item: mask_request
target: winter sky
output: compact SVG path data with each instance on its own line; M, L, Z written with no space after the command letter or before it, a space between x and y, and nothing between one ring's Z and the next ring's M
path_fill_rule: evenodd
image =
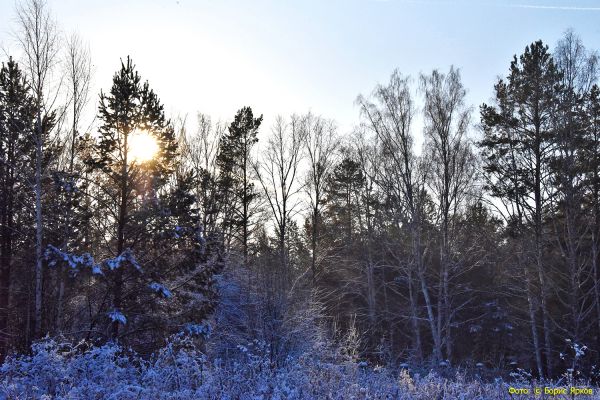
M119 68L119 58L131 55L142 77L149 80L170 114L186 115L191 119L198 110L217 118L230 119L238 108L248 104L258 113L263 113L268 125L276 114L311 111L337 120L342 130L347 132L358 120L358 110L354 103L357 94L369 94L377 82L386 82L394 68L414 77L435 67L446 71L451 63L461 68L464 83L469 91L469 102L476 107L491 97L496 76L506 74L512 56L523 51L526 45L539 38L553 46L567 28L573 28L582 38L586 47L600 49L600 0L312 0L308 1L188 0L47 0L64 33L77 31L90 46L94 67L94 102L100 88L109 89L113 73ZM14 26L14 0L0 0L0 43L10 51L14 48L10 34Z

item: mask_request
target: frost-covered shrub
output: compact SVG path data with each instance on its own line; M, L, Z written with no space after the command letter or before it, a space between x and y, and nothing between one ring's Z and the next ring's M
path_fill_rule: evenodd
M115 382L119 382L121 387L137 382L138 373L130 356L126 355L121 348L113 344L109 344L99 347L89 347L85 342L75 345L58 343L51 338L37 343L32 346L32 356L11 357L7 359L0 370L2 384L1 388L7 398L40 398L44 395L53 396L57 398L110 398Z
M180 334L172 337L167 343L165 347L160 350L155 359L150 362L144 362L140 376L140 380L143 382L144 386L158 388L162 391L167 392L176 392L184 389L195 390L204 384L206 357L196 346L192 337Z
M93 347L85 343L73 345L47 340L34 344L32 355L13 356L7 359L0 369L0 399L103 399L120 400L167 399L172 400L197 399L290 400L313 399L387 399L412 400L447 399L477 399L482 400L509 399L508 385L500 380L495 383L484 383L478 380L466 379L464 374L457 373L451 380L432 372L424 375L404 369L397 372L379 366L374 367L364 362L357 362L322 343L297 357L290 356L278 367L270 361L270 354L261 342L249 347L239 346L237 362L225 364L221 359L208 360L193 336L180 334L175 336L153 357L147 360L114 344ZM519 382L520 387L531 382Z
M2 377L2 388L8 397L19 395L30 397L40 397L45 394L52 395L56 393L59 388L63 383L61 381L66 374L66 362L58 344L51 340L34 344L32 349L33 355L29 357L8 357L0 370Z

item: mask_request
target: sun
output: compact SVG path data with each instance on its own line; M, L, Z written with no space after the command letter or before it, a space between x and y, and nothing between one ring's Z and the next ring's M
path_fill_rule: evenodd
M140 131L131 134L128 138L128 157L133 161L140 163L144 163L152 160L157 154L159 150L158 144L154 136L146 132Z

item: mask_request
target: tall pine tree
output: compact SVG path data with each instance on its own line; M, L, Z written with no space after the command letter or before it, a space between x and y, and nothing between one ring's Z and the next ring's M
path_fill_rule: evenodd
M27 240L25 226L17 227L30 215L26 205L32 202L30 185L33 174L34 148L33 134L35 123L35 102L30 92L29 85L15 61L11 58L0 70L0 361L4 356L10 344L9 338L16 332L8 328L17 326L16 320L11 322L11 283L15 280L12 275L15 267L17 251L25 245Z
M166 190L166 183L176 161L177 147L174 129L165 116L162 104L147 82L143 83L129 56L114 77L110 94L100 93L99 119L102 123L97 151L90 161L91 166L102 173L101 185L105 186L106 195L103 204L111 231L106 255L114 257L107 265L110 274L109 281L111 301L109 315L112 320L112 338L118 338L119 327L127 321L125 314L127 310L141 312L131 288L140 282L140 275L146 265L136 256L144 254L141 247L149 244L147 235L160 234L152 229L165 229L156 225L156 219L169 213L163 209L163 215L156 209L161 207L159 200L161 192ZM139 134L148 135L156 142L158 149L152 159L143 161L132 158L131 137ZM164 271L145 271L159 278Z
M523 253L525 260L523 275L525 279L532 338L537 369L540 376L544 375L535 304L539 302L541 310L542 330L547 375L552 375L553 361L549 307L549 274L542 260L546 233L544 229L544 213L547 209L549 198L546 188L551 187L549 180L550 161L554 145L555 128L552 116L556 112L560 89L561 73L556 66L547 46L539 40L526 47L522 55L513 59L507 80L500 80L495 87L496 97L494 106L482 105L481 116L485 137L481 143L485 159L484 169L490 176L488 188L492 194L506 202L511 220L523 239L532 238L531 252Z
M228 237L237 243L243 255L243 262L247 267L249 260L249 242L252 231L252 218L255 213L254 205L258 197L258 193L253 182L252 166L253 162L251 150L258 141L257 134L262 121L262 115L255 118L251 107L242 107L237 113L226 134L221 140L217 162L220 170L219 183L223 201L228 206L224 213L223 222L223 232L230 232Z

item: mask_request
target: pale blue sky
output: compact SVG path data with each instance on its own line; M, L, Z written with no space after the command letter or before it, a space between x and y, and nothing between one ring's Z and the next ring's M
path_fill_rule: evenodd
M113 74L119 66L119 58L131 55L142 77L148 80L163 101L168 112L193 115L200 110L217 118L230 119L239 107L250 104L257 113L264 113L268 124L276 114L311 111L338 121L342 130L347 131L358 121L358 111L354 104L357 94L368 94L376 83L386 81L394 68L415 77L434 68L447 69L452 63L461 69L464 82L469 91L468 101L476 107L491 97L493 85L498 75L505 75L513 54L520 54L527 44L541 38L552 47L568 27L574 28L588 48L600 48L600 0L386 0L255 1L241 0L106 0L102 1L48 0L50 8L65 33L75 30L89 43L95 67L94 84L94 101L100 88L108 89ZM14 1L0 0L0 43L11 49L10 31L14 24Z

